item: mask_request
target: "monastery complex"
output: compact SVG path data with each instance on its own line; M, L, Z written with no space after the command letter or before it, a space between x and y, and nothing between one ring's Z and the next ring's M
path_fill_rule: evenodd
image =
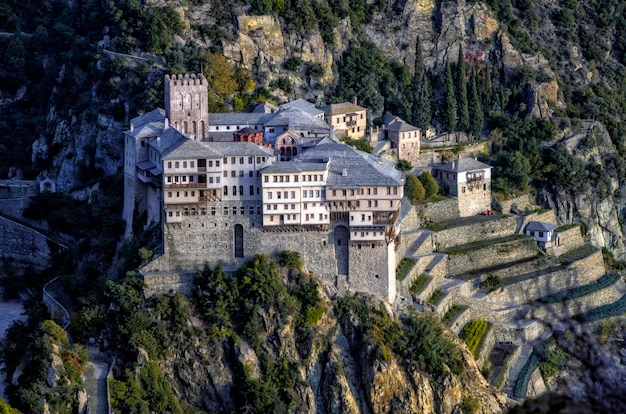
M125 136L125 188L124 211L128 237L135 223L163 226L163 253L141 271L155 291L185 290L186 279L205 264L220 265L231 272L258 253L275 254L283 250L297 251L303 258L305 268L318 275L337 292L353 291L370 293L392 303L396 295L396 272L402 241L402 223L412 217L413 208L404 197L404 175L394 168L395 162L376 155L365 153L341 142L340 138L364 138L368 113L354 101L318 108L302 99L278 106L262 104L250 113L208 113L207 82L203 75L175 75L165 77L165 110L157 109L133 119ZM471 158L433 167L433 174L443 189L458 199L457 216L474 215L491 207L490 167ZM384 137L399 154L418 154L422 132L396 117L385 117Z

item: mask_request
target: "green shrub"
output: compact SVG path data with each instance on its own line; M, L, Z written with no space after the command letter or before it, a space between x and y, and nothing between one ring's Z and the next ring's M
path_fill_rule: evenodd
M461 408L463 414L473 414L481 412L481 403L479 398L474 396L465 396L462 401Z
M293 269L302 270L303 265L303 261L299 253L295 251L290 251L284 250L279 253L279 262L280 266L289 268Z
M420 274L412 283L410 287L409 286L409 291L412 295L416 296L420 294L428 285L432 278L427 276L424 274Z
M300 68L302 63L302 59L298 57L291 57L286 61L284 65L286 69L294 72L298 72Z
M396 269L396 279L401 281L405 278L413 267L416 261L413 259L408 258L404 257L405 258L402 258Z
M439 289L435 289L437 290L434 290L430 297L429 296L428 302L433 305L437 305L447 294L441 290Z
M480 288L482 288L486 289L488 293L492 292L498 289L502 286L502 281L500 277L496 275L492 274L489 274L487 278L480 284Z
M450 326L450 325L458 315L468 308L465 306L454 304L456 305L452 305L444 315L442 319L442 321L445 325Z
M400 159L396 164L396 169L397 169L403 172L411 171L413 169L413 165L407 160L403 159Z

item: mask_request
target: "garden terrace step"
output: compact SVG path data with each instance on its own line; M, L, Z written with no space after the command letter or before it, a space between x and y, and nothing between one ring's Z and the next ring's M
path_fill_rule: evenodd
M417 256L429 254L433 253L434 247L432 236L433 232L429 230L420 230L420 233L415 241L407 250L407 256Z
M493 216L473 216L438 224L432 237L436 250L445 250L453 247L470 243L496 239L513 235L515 234L518 219L514 216L504 215L497 215Z
M457 276L476 271L480 269L486 269L511 263L520 261L526 259L533 259L537 257L538 253L538 248L533 237L512 235L507 237L471 243L444 250L443 253L448 253L448 272L450 276Z

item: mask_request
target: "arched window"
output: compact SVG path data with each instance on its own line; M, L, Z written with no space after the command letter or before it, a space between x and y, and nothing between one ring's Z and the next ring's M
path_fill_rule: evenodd
M236 194L237 196L237 186L233 186L232 188L234 197Z
M254 186L250 185L249 188L249 195L252 196L254 195Z
M243 186L239 186L239 193L242 197L244 194L244 188Z

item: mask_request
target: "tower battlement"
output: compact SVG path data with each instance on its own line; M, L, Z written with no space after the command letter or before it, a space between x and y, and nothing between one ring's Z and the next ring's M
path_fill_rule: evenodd
M208 136L208 81L202 74L180 74L170 76L166 74L164 86L166 118L169 120L169 124L186 135L192 135L196 140L200 141L204 139Z

